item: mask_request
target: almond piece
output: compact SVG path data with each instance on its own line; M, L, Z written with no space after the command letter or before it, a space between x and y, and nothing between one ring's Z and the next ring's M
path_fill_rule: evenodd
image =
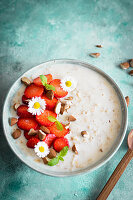
M129 105L129 100L130 102L129 97L130 96L126 96L125 99L127 104L127 108Z
M78 154L77 147L76 149L75 143L72 148L72 151L76 154Z
M10 119L10 125L12 126L16 124L18 120L18 119L13 117L11 118Z
M33 130L35 129L31 128L28 133L28 135L33 136L31 135L36 135L38 132L38 130Z
M65 100L73 100L73 98L74 97L70 96L64 99Z
M93 53L89 54L90 56L96 58L100 56L100 53Z
M101 152L103 152L103 150L101 149L98 150Z
M20 103L15 103L13 106L13 107L16 112L17 109L20 105Z
M59 114L61 109L61 102L59 101L57 101L54 111L56 114Z
M101 48L104 46L102 45L96 45L96 47Z
M44 140L46 136L46 134L41 130L38 131L38 136L40 140Z
M121 63L120 65L122 69L128 69L129 67L129 63L127 62L123 62L125 63Z
M88 134L87 133L87 131L81 131L81 134L84 138L84 135Z
M55 150L51 148L50 151L50 152L47 157L51 159L56 157L56 153L57 154Z
M133 76L133 71L132 69L129 73L129 75Z
M133 67L133 59L130 59L129 64L130 62L130 67Z
M73 116L71 114L68 118L69 123L71 121L76 121L76 118Z
M64 126L67 130L69 128L70 124L70 122L64 125Z
M43 160L44 164L48 164L48 159L49 158L45 157L41 159Z
M16 129L12 134L12 137L15 139L19 138L21 135L21 130L20 129Z
M48 90L46 93L47 98L51 100L54 98L54 92L52 90Z
M50 134L50 130L46 127L45 126L41 126L40 129L41 130L45 133L48 134Z
M25 84L27 86L31 84L31 81L26 77L22 77L21 80L21 82Z

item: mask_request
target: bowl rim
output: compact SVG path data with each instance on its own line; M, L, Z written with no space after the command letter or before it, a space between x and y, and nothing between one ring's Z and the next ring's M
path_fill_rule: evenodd
M50 176L59 177L70 177L80 175L85 173L88 172L88 173L93 171L99 168L105 164L113 157L120 147L125 137L127 128L128 119L126 102L124 97L119 87L113 79L106 73L102 70L86 62L75 59L70 59L62 58L60 59L54 59L43 62L36 66L32 67L17 78L17 80L12 84L7 93L5 97L3 106L2 115L2 119L3 131L7 141L10 148L19 159L29 167L42 174ZM111 155L107 155L107 158L106 158L97 165L89 169L87 167L76 171L69 172L65 174L63 173L65 172L60 172L56 174L55 173L57 172L53 171L50 171L50 174L49 172L41 171L37 169L33 166L28 163L22 158L18 155L18 153L14 151L13 144L12 146L9 139L8 139L4 125L4 112L6 104L7 98L11 90L11 89L22 76L26 73L33 70L34 68L39 67L39 66L44 64L53 63L59 64L62 63L69 64L73 64L82 65L80 66L86 67L98 73L108 80L108 82L112 83L112 88L114 84L116 90L120 93L119 94L118 96L120 96L124 106L124 115L125 121L123 130L119 142L114 149L112 153L109 154Z

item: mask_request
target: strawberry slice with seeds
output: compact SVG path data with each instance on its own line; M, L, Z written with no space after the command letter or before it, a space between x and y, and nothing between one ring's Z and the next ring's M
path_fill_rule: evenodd
M44 110L43 114L42 112L41 115L36 115L36 119L39 124L45 126L51 126L54 122L49 121L48 118L50 116L52 116L56 118L57 116L57 114L49 110Z
M41 98L45 100L46 104L46 108L49 110L54 110L55 107L58 100L56 100L58 99L54 97L52 100L48 99L46 95L44 93L44 96L43 94Z
M51 126L47 128L49 129L51 134L53 134L57 137L63 137L69 133L69 129L66 129L64 125L62 123L63 129L62 131L57 129L56 123L55 123Z
M20 129L29 131L31 128L35 129L36 130L38 126L38 124L34 118L19 118L17 124Z
M34 79L33 82L34 84L38 86L42 86L43 85L41 81L40 77L38 77ZM44 76L48 77L47 78L47 84L49 84L52 80L53 79L51 74L48 74Z
M55 151L59 152L66 146L70 147L69 146L69 143L67 139L67 138L62 137L60 138L55 139L55 140L53 144L53 148L54 146Z
M42 95L44 91L44 88L42 86L38 86L34 84L30 84L32 85L27 86L24 92L24 94L27 98L38 97Z
M36 144L41 140L37 139L39 138L34 137L30 138L27 142L27 147L30 148L34 148L36 146L34 145L38 145Z
M51 85L55 87L54 96L58 98L60 98L64 97L69 93L66 91L64 91L60 84L61 84L61 80L59 79L55 79L51 81L50 84Z
M43 141L50 147L51 147L56 137L54 134L48 134L44 140Z
M23 118L27 117L25 118L29 117L27 118L31 117L29 118L33 117L31 118L35 117L30 113L28 111L28 106L26 105L20 105L17 109L17 115Z

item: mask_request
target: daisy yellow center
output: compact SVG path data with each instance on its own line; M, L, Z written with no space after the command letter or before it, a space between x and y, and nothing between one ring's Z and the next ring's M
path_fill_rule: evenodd
M40 107L40 103L39 102L35 102L34 105L34 109L39 109Z
M67 87L71 87L72 84L71 81L66 81L65 83Z
M42 146L40 146L39 149L40 152L44 152L45 150L46 149Z

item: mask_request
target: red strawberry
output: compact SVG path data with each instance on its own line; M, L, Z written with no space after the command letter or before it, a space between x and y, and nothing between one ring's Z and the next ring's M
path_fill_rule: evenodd
M51 134L55 134L56 137L63 137L67 134L69 133L69 129L66 129L62 123L63 129L62 131L57 129L56 123L55 122L52 126L48 127L50 131Z
M39 138L34 137L30 138L27 142L27 147L31 148L35 148L33 147L41 140L37 139Z
M19 118L17 124L20 129L29 131L31 128L36 129L38 125L38 124L34 118Z
M69 143L67 139L67 138L62 137L60 138L55 139L55 140L53 144L53 148L54 146L55 151L59 152L66 146L70 147L69 146Z
M22 97L22 101L24 104L28 104L28 101L26 100L30 100L24 95Z
M55 79L51 81L50 84L51 86L52 84L55 88L55 89L54 93L55 97L60 98L65 97L68 93L68 92L63 90L63 88L59 85L61 84L61 80L59 79Z
M32 85L27 86L24 92L24 94L27 98L38 97L42 95L44 91L44 88L42 87L37 86L34 84L30 84Z
M33 137L38 138L38 135L32 136L34 135L28 135L28 132L30 131L24 131L24 135L27 140L28 140Z
M17 109L17 115L24 118L27 117L34 117L32 114L28 112L28 106L26 105L20 105Z
M41 98L45 100L46 104L46 108L49 110L53 110L55 107L58 100L54 97L53 100L48 99L46 95L44 94Z
M43 85L41 81L40 77L38 77L34 79L33 82L35 85L39 86ZM51 74L44 75L47 77L47 83L49 84L52 80L53 79Z
M44 140L43 140L50 148L52 145L52 144L56 137L54 134L48 134Z
M52 122L48 120L48 116L52 116L56 118L57 116L57 114L49 110L44 110L44 112L40 115L36 115L36 119L39 124L46 126L50 126L55 122Z

